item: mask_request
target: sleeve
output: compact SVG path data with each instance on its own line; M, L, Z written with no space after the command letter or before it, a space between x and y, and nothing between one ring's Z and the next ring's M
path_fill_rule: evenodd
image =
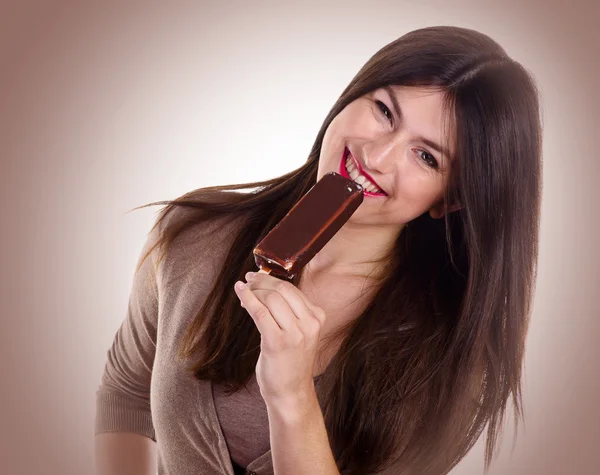
M157 272L155 249L142 263L142 259L154 244L159 234L158 223L150 232L143 247L133 279L126 316L119 328L107 353L107 359L99 388L96 393L96 409L95 434L107 432L131 432L140 434L156 440L152 419L150 404L150 384L156 348L158 309L158 295Z

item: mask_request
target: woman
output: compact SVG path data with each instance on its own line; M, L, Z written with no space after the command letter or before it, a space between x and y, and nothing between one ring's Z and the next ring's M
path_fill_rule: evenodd
M151 439L157 442L160 473L356 474L447 473L468 451L488 423L485 465L489 466L508 400L512 398L516 415L521 415L521 370L536 267L541 183L541 136L537 93L532 77L487 35L457 27L433 27L410 32L377 52L356 75L328 114L305 165L285 176L264 182L199 189L167 204L148 239L132 289L129 312L112 345L98 396L98 465L123 464L126 458L137 469L152 463L146 454ZM344 227L290 283L256 272L252 251L256 244L325 173L344 169L363 186L369 195Z

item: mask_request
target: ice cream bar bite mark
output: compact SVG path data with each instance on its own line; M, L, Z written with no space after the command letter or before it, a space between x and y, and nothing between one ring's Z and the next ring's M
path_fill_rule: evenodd
M330 172L324 176L294 205L290 211L259 243L253 251L255 262L259 268L273 275L290 278L297 274L327 243L349 219L363 201L363 188L358 184L334 172Z

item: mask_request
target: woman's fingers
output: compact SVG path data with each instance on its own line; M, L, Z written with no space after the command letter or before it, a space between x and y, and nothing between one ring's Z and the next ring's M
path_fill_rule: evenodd
M313 347L318 344L326 316L324 311L313 304L309 300L300 290L290 283L265 274L247 273L248 285L238 281L235 286L235 290L242 304L253 319L261 335L263 347L273 351L277 351L287 348Z
M290 283L276 278L263 273L246 273L246 279L248 280L250 288L254 291L263 290L270 290L275 292L282 296L298 319L316 318L323 325L325 318L325 314L320 308L315 305L296 287Z
M255 321L262 320L272 320L280 330L286 331L290 331L297 327L296 317L283 297L275 291L254 291L250 289L248 285L239 286L239 282L235 287L242 304L250 314Z
M244 282L236 282L234 289L240 300L242 305L248 312L253 319L261 335L265 336L269 335L276 336L282 331L279 326L266 307L258 299L252 292Z

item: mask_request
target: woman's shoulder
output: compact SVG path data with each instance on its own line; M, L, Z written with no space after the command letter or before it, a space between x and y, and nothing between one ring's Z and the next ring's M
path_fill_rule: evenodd
M181 230L176 239L180 244L188 244L191 242L198 242L198 238L206 243L214 244L218 244L218 238L242 227L246 216L239 214L233 214L229 215L201 213L198 209L190 208L186 206L177 205L172 207L160 222L160 232L162 237L166 233L170 233Z
M240 213L229 215L207 214L197 209L186 206L175 205L164 208L160 213L158 220L158 237L161 242L161 252L163 256L161 264L163 275L168 274L174 275L198 270L199 266L204 269L218 265L226 258L227 252L233 241L244 225L246 216Z

